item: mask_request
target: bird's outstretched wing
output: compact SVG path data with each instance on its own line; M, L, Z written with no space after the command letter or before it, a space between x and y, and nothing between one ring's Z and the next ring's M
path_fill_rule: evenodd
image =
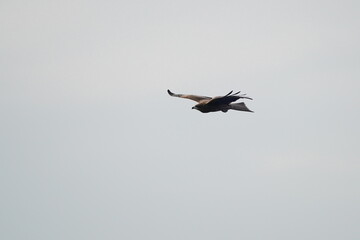
M200 102L204 100L209 100L213 99L211 97L203 96L194 95L180 94L176 94L172 92L169 90L167 90L167 91L170 96L184 98L192 100L198 102Z
M230 103L235 101L241 98L244 98L252 100L252 98L246 97L246 94L237 95L241 92L240 91L233 94L232 95L233 90L226 95L224 96L215 97L208 102L207 104L210 105L225 105L230 104Z

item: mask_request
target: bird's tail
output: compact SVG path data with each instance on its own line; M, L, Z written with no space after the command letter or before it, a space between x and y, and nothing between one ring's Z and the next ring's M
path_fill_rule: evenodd
M236 103L230 104L230 109L240 111L254 112L247 108L247 107L244 102L239 102L241 103Z

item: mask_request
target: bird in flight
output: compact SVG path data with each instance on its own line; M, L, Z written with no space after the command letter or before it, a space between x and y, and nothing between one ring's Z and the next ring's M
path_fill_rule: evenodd
M252 98L246 96L246 94L240 94L239 96L240 91L235 93L232 91L225 95L224 96L212 97L194 95L180 94L176 94L168 90L167 91L170 96L184 98L196 101L199 103L192 107L192 109L195 109L203 113L206 113L219 111L226 112L231 109L232 110L254 112L248 109L244 102L232 103L242 98L244 99L248 99L252 100Z

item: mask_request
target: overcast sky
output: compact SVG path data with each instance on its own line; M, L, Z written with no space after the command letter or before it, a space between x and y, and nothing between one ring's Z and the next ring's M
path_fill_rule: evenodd
M132 0L102 1L69 0L47 1L1 0L0 8L0 238L9 240L120 239L181 240L185 239L310 240L360 239L360 93L360 2L343 0L259 1L207 1L203 0L161 1ZM214 96L240 90L255 100L245 102L255 113L233 111L203 114L191 108L196 102L167 96L167 88L174 92Z

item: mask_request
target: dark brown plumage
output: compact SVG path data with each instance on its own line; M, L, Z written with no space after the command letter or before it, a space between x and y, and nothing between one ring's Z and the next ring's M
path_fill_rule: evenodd
M185 98L199 102L192 108L204 113L213 112L219 111L226 112L231 109L234 110L241 111L254 112L247 108L244 102L236 103L231 103L236 101L241 98L248 99L252 100L252 98L247 97L243 94L239 95L240 91L235 93L232 91L224 96L213 97L213 98L205 96L192 95L180 94L176 94L167 89L168 95L175 97Z

